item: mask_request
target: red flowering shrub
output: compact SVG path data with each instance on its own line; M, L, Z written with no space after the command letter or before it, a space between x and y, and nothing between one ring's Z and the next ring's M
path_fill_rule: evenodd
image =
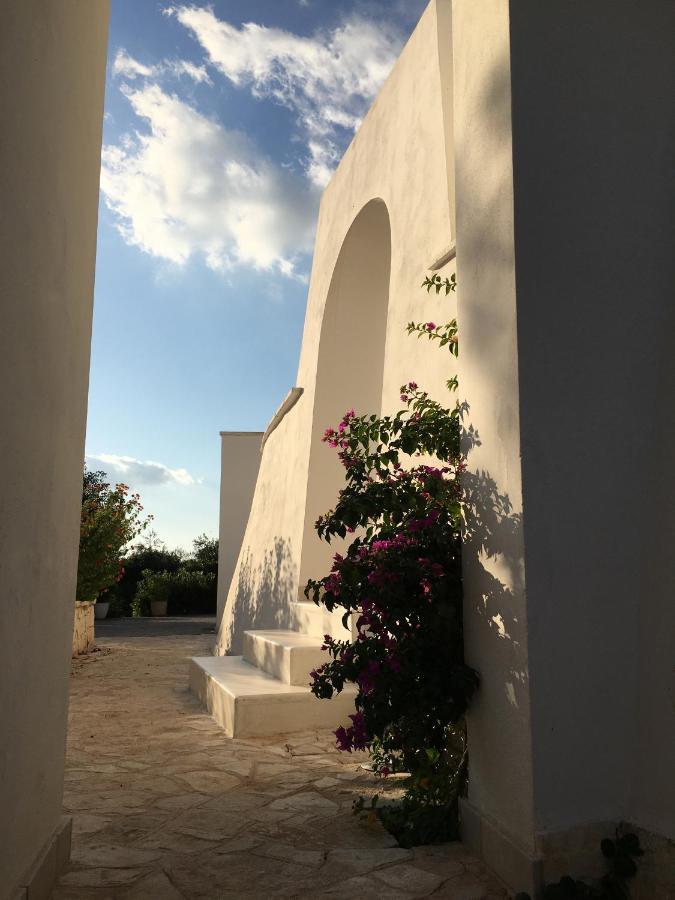
M124 573L121 555L122 548L142 532L148 525L152 517L142 518L143 508L138 494L129 494L129 487L118 483L113 489L105 480L105 471L87 471L86 466L84 471L76 597L80 601L92 601L118 581Z

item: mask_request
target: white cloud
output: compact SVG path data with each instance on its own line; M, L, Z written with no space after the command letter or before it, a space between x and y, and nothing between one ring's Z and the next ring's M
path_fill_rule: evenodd
M159 78L165 75L172 75L176 77L187 76L195 82L211 84L211 80L205 67L196 65L188 60L166 60L156 65L148 66L131 57L122 47L117 52L112 66L113 75L128 80L134 80L138 78Z
M102 468L112 477L119 477L129 482L135 487L139 485L149 485L176 484L186 486L194 485L199 482L185 469L172 469L161 463L152 461L143 461L127 456L121 456L109 454L99 454L94 456L88 454L87 462L90 469Z
M167 9L165 14L173 16L194 35L207 54L211 64L234 84L249 87L256 96L270 98L296 111L307 138L316 148L308 147L307 173L316 184L323 186L338 154L340 128L349 132L356 129L395 61L403 43L402 36L386 23L352 17L330 32L305 37L280 29L247 23L238 28L225 21L218 19L211 8L181 5Z
M194 81L198 83L203 83L212 84L211 80L204 66L198 66L191 62L186 60L177 60L173 61L169 61L163 64L163 68L167 71L177 76L186 75Z
M333 30L308 37L247 22L239 28L217 18L211 8L181 5L164 10L195 36L213 68L236 85L287 107L295 114L304 146L297 166L277 165L264 156L250 138L202 115L191 102L170 93L163 83L168 79L187 77L197 84L212 84L206 66L181 59L146 65L119 49L113 63L113 74L122 81L121 90L146 128L103 148L101 191L125 241L169 262L181 265L197 254L213 269L222 272L240 264L295 277L298 258L311 250L319 190L326 186L345 146L394 63L402 42L401 35L388 25L354 17Z
M126 241L151 254L182 265L195 253L202 255L213 270L225 270L240 263L267 270L274 267L287 276L293 274L295 257L311 248L317 200L316 192L301 178L265 159L248 137L208 119L183 100L164 92L158 85L147 84L140 89L122 88L138 117L148 123L148 133L138 133L103 149L101 187L106 203L119 219L118 227Z
M119 49L114 60L112 70L114 75L134 79L139 76L144 77L150 77L153 73L153 68L143 64L128 55L124 49Z
M339 160L339 156L335 146L330 143L324 143L314 140L310 140L308 144L308 149L310 155L307 167L307 174L310 180L321 189L328 184L335 166Z

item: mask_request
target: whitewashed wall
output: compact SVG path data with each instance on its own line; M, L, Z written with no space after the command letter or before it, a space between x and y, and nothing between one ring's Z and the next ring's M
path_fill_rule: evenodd
M248 519L260 464L263 433L253 432L221 432L221 472L220 493L218 582L217 595L218 599L217 618L221 621L227 596L239 554Z
M467 656L483 680L469 717L470 780L463 834L513 888L535 889L545 855L589 842L592 859L597 859L594 824L624 820L675 837L673 677L673 384L673 185L673 123L675 5L649 0L638 17L628 0L598 0L593 4L543 4L534 0L433 0L328 186L322 200L297 383L305 392L265 447L251 515L220 628L220 652L238 652L244 628L285 626L304 579L325 563L309 527L334 476L329 450L317 440L341 404L377 411L373 387L382 376L381 410L396 409L399 384L413 378L440 397L453 363L404 333L407 321L450 318L453 302L427 302L418 288L427 267L453 242L456 218L460 392L480 440L469 455L469 476L485 540L467 544L464 563ZM374 371L351 383L349 357L372 354ZM354 336L363 325L374 342L348 337L350 320ZM389 266L389 291L385 330L382 296Z
M355 353L372 352L375 367L383 365L381 404L386 411L399 406L399 385L413 377L436 393L443 392L449 364L445 356L404 333L408 320L451 317L452 301L429 301L419 287L428 266L452 243L444 105L449 103L451 83L442 84L436 3L430 4L323 195L320 212L297 384L305 393L268 440L264 450L252 510L220 628L219 651L239 653L243 631L252 627L289 627L290 602L297 599L303 585L300 572L304 541L306 562L313 557L308 540L320 547L318 539L307 526L317 509L315 497L306 498L311 455L316 463L322 453L330 470L335 452L323 444L317 447L317 434L335 423L337 400L364 412L378 412L380 404L372 394L372 384L360 391L356 383L350 400L343 390ZM369 347L358 329L378 328L365 306L368 292L357 286L383 266L389 249L384 220L389 218L391 263L388 310L381 309L386 318L385 347ZM342 361L324 340L323 348L331 358L321 374L334 383L337 396L328 391L315 395L324 312L331 290L337 306L350 303L351 332L346 327ZM359 225L378 237L371 245L343 245L353 223L371 201L380 201L381 216L369 211L379 221ZM351 269L352 285L345 291L334 279L342 247L342 274ZM301 574L322 575L309 563ZM442 2L440 11L447 16L450 7ZM446 36L446 53L450 52L450 37Z

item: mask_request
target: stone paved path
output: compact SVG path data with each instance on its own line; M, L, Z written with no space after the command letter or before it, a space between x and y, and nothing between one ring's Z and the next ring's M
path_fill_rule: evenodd
M74 834L71 867L60 880L52 900L123 898L130 900L249 900L272 897L295 898L335 897L356 900L432 897L459 900L494 900L506 894L459 844L404 850L376 823L361 822L350 812L353 798L382 788L352 757L336 753L329 733L310 733L263 740L229 740L186 690L188 657L209 654L214 637L207 621L105 623L98 636L100 652L73 662L69 739L64 805L73 818Z

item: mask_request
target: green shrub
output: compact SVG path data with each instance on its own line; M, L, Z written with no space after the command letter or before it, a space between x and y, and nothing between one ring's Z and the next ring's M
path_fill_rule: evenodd
M146 616L150 614L150 600L168 600L168 615L210 614L216 611L216 603L217 579L214 573L181 568L175 572L164 571L156 572L147 569L142 572L131 606L133 617Z
M168 601L173 577L172 573L165 571L155 572L147 569L142 572L142 577L138 585L132 605L132 612L134 617L148 616L151 612L150 601Z
M131 548L122 559L123 573L119 582L111 588L108 597L111 603L110 615L117 616L132 616L132 606L138 585L141 580L143 571L177 573L183 562L183 553L178 550L170 551L163 545L151 537L147 543L137 545Z
M191 570L186 567L183 567L173 576L169 601L169 614L174 615L183 615L212 614L216 612L217 602L217 577L215 573L198 570Z

